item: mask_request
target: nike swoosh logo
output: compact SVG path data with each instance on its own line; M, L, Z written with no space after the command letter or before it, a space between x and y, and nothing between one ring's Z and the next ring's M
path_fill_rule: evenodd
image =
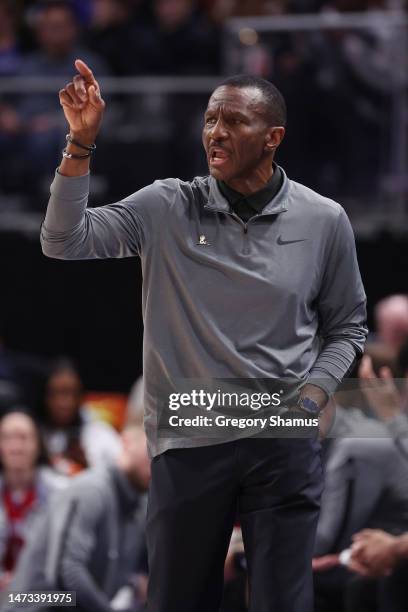
M284 241L280 235L277 240L277 243L280 245L284 245L296 243L300 242L307 241L307 239L289 240Z

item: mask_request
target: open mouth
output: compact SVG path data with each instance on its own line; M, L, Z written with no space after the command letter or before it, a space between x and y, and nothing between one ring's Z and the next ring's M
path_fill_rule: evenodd
M214 148L210 150L209 162L211 166L219 166L223 164L229 159L229 155L228 154L225 150L218 148Z

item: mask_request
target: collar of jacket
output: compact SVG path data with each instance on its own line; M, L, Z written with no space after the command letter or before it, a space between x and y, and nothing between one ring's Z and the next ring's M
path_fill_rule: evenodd
M279 167L282 173L283 179L281 188L272 200L264 207L259 216L272 215L287 211L288 197L290 186L290 182L283 169ZM217 212L233 213L231 207L226 199L221 192L215 179L210 174L209 179L209 194L208 201L203 208Z

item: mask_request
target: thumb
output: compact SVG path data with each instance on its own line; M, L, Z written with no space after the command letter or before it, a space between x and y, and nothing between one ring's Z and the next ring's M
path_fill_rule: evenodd
M393 379L393 375L391 370L389 367L385 366L380 369L380 377L384 379L391 380Z
M361 362L359 370L359 375L361 379L367 379L376 378L376 376L373 368L372 361L371 357L368 355L364 355Z

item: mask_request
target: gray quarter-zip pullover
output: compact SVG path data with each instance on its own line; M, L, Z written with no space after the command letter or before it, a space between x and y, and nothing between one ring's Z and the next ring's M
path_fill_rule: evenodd
M190 439L186 436L164 439L157 435L158 387L174 388L174 381L181 379L251 378L270 379L294 378L302 382L314 382L330 393L335 389L364 345L367 333L365 295L357 263L354 237L348 218L340 205L289 179L281 168L283 176L282 188L265 208L246 223L233 213L212 177L197 177L190 182L173 179L159 180L117 203L87 210L89 176L65 177L57 174L51 186L51 195L41 233L43 253L49 257L65 259L114 258L140 255L143 277L145 422L150 452L153 457L169 448L219 443L221 439Z

